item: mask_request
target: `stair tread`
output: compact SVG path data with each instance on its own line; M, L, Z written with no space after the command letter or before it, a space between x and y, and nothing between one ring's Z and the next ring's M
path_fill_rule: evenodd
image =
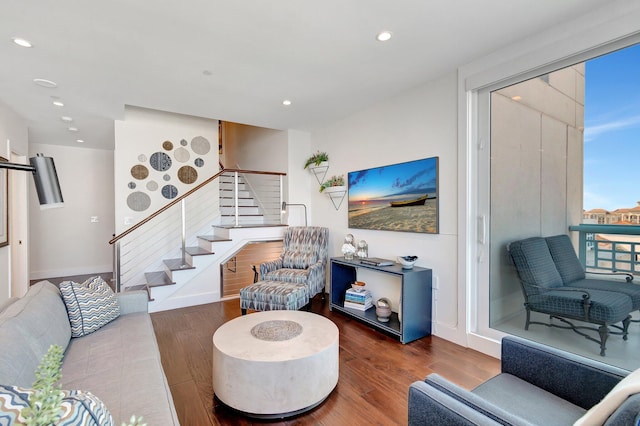
M195 269L193 266L188 264L184 265L183 266L181 257L176 259L164 259L163 262L167 267L169 270L174 271L182 270Z
M168 276L164 271L158 271L156 272L149 272L145 273L145 278L149 287L154 287L167 285L171 285L176 284Z
M223 242L232 241L231 239L227 238L220 237L213 235L203 235L196 237L210 242Z
M194 247L186 247L186 251L189 255L194 256L210 255L214 254L213 252L209 251L197 246L192 246Z

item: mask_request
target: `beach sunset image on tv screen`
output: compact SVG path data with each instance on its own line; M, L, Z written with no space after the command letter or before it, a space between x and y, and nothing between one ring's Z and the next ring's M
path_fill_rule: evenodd
M353 228L428 233L438 233L438 157L424 159L363 170L348 173L348 227Z

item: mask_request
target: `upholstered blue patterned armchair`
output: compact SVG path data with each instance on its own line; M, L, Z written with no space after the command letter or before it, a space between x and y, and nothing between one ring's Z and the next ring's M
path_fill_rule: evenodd
M285 233L283 244L283 252L278 259L260 264L260 281L275 281L307 285L309 299L319 293L324 294L326 269L328 254L328 228L322 227L289 227Z

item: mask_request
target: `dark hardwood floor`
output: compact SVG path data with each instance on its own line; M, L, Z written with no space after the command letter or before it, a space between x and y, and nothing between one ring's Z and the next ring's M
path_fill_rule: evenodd
M239 300L232 300L151 314L164 368L181 424L185 426L224 425L249 425L266 423L281 425L402 425L407 423L407 397L409 384L435 372L465 388L469 389L499 373L500 365L499 360L459 346L437 337L428 337L403 345L397 341L337 312L328 311L328 303L315 298L311 310L329 318L338 326L340 333L339 378L337 386L325 402L315 409L300 416L283 420L266 422L247 419L221 406L214 406L212 383L212 335L220 325L240 315Z

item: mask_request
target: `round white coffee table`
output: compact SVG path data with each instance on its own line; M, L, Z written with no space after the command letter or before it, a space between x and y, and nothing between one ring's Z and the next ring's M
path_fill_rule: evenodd
M334 323L321 315L299 311L268 311L253 313L236 318L220 326L213 335L213 388L215 397L224 404L246 415L261 418L279 418L291 416L312 409L324 401L337 384L339 367L338 354L338 329Z

